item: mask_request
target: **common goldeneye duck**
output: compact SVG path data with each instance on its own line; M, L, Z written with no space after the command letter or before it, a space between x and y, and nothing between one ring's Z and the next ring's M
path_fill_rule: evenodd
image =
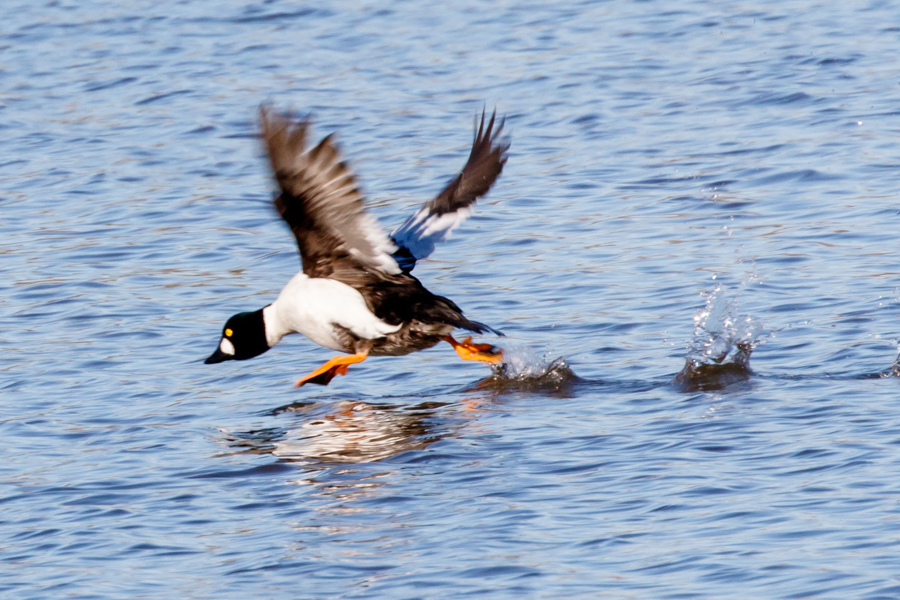
M417 261L431 255L436 243L445 240L454 228L469 216L476 200L487 193L507 161L508 140L499 138L505 120L495 124L496 111L486 124L484 110L476 131L471 153L462 171L443 190L388 236L373 217L365 212L363 197L347 164L343 160L331 134L308 150L309 120L298 120L261 108L262 133L280 193L273 204L296 236L303 267L287 284L273 303L257 311L238 313L226 321L218 347L205 363L252 359L274 346L287 334L300 333L321 346L350 355L335 357L297 382L297 386L312 383L327 385L337 374L346 375L348 365L363 361L368 356L398 356L432 347L441 341L449 342L462 359L499 364L504 358L501 350L491 345L455 340L451 334L457 328L479 333L503 334L486 325L466 318L453 300L430 293L411 273Z

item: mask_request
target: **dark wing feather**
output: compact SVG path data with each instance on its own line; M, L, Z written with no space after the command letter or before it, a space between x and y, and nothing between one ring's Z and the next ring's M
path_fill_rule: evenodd
M363 198L353 176L330 135L310 150L305 149L310 125L308 121L293 122L285 116L261 108L261 123L269 157L281 194L275 201L275 206L295 235L301 255L304 272L311 277L332 277L335 270L353 270L371 269L387 274L399 273L399 266L390 255L396 248L374 218L365 212Z
M502 140L497 143L505 123L505 118L501 119L496 129L493 130L496 118L496 110L492 115L485 129L485 112L483 111L479 128L476 133L468 160L460 174L433 200L426 205L430 213L440 215L466 208L473 204L477 199L487 193L494 182L500 174L507 159L505 154L509 148L508 140Z
M427 203L392 233L392 238L399 247L394 257L405 272L411 271L416 260L425 258L433 252L435 244L446 239L455 228L471 214L471 208L478 198L486 194L501 172L507 160L508 140L500 137L506 119L501 119L495 130L496 110L492 115L489 122L485 125L486 112L482 112L480 123L476 131L470 155L463 169L437 197Z

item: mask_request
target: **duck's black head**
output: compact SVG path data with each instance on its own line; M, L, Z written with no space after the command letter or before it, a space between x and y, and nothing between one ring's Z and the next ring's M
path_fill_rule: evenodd
M244 360L252 358L265 352L269 349L263 316L263 309L253 312L246 312L233 315L225 324L219 345L215 352L205 360L205 364L212 364L230 360Z

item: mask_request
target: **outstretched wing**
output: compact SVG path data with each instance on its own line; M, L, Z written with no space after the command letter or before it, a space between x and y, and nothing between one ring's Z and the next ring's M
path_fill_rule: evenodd
M392 238L399 248L393 256L405 273L411 271L417 259L423 259L432 253L436 243L444 241L459 224L470 216L474 204L478 198L486 194L503 169L509 144L508 139L499 139L506 119L501 119L495 131L496 110L485 128L485 112L483 111L468 160L463 169L436 198L427 203L391 234Z
M389 275L402 272L391 254L397 249L373 216L365 213L363 199L353 175L342 158L331 134L308 151L306 145L310 124L308 120L293 121L287 116L261 107L260 112L263 133L269 157L281 193L274 204L295 235L302 259L303 271L310 277L328 277L339 271L348 272L373 269Z

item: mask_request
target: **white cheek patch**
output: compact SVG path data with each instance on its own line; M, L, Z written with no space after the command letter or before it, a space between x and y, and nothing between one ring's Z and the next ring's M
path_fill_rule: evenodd
M219 347L220 351L225 354L231 356L235 355L235 350L234 346L231 341L223 337L221 340Z

